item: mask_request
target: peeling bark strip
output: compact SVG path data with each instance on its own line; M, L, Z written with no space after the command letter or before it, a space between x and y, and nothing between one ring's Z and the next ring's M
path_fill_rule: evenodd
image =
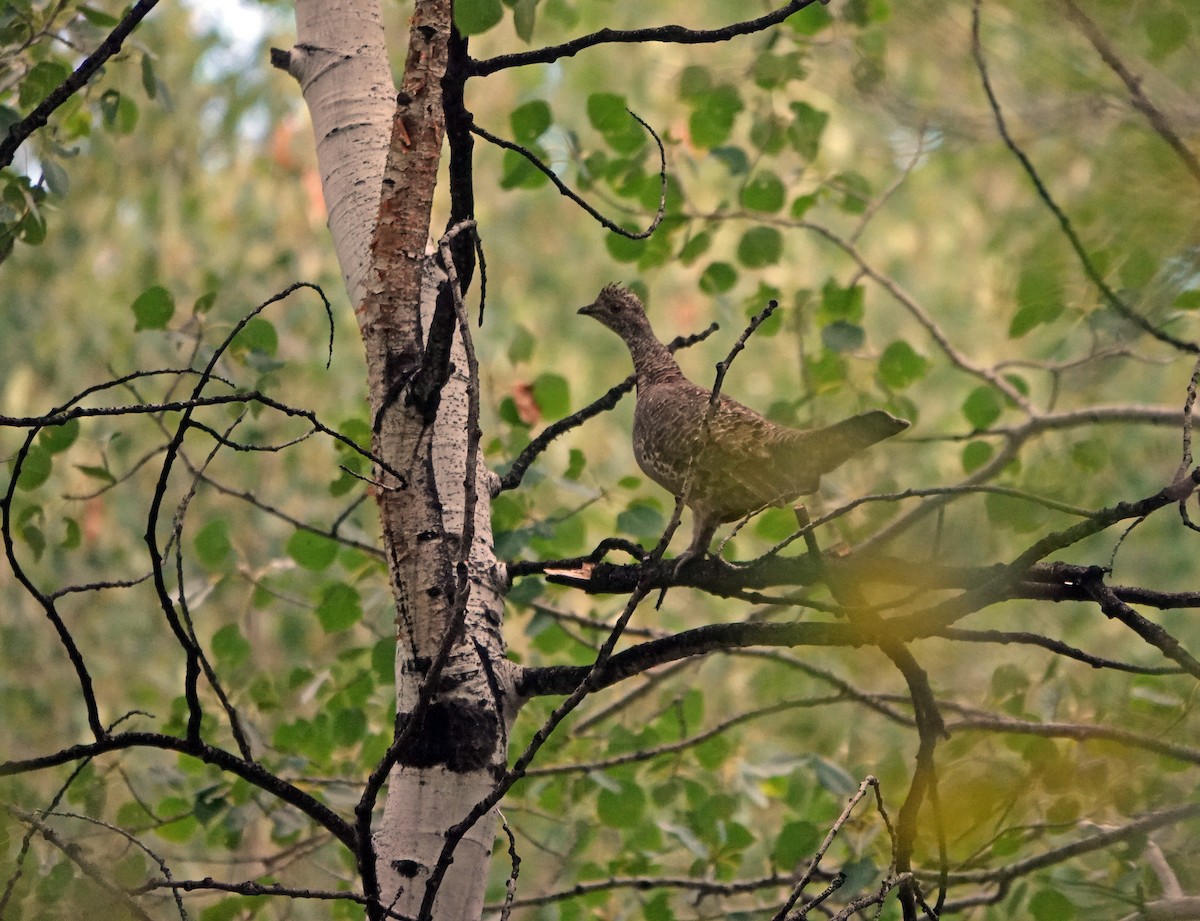
M375 450L407 474L407 487L386 478L377 494L403 641L410 642L406 657L431 657L442 634L454 583L431 456L432 428L427 414L411 406L406 389L420 376L425 355L420 314L433 198L444 135L441 86L446 66L451 25L450 0L422 0L414 10L405 70L394 113L364 298L357 310L367 356L371 411L375 424ZM419 534L435 535L434 540L412 540Z
M445 73L451 26L450 0L418 0L412 17L408 53L395 111L374 238L371 245L372 264L366 297L358 309L365 338L393 327L407 344L420 341L419 302L426 243L429 238L431 209L444 133L441 81Z

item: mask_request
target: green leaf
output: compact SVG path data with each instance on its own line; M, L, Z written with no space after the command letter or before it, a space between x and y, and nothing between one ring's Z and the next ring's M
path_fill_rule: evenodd
M1077 913L1074 905L1060 890L1047 888L1037 891L1029 901L1029 910L1035 921L1071 921L1075 918Z
M602 788L598 794L597 805L597 814L601 822L608 827L627 828L636 825L643 815L646 803L646 796L640 784L630 781L623 781L617 790Z
M967 397L962 406L962 411L967 420L975 430L983 430L987 428L998 419L1002 411L1002 401L994 389L986 385L981 385L973 390Z
M1062 313L1064 304L1063 286L1057 272L1044 265L1031 265L1024 268L1018 282L1016 299L1018 310L1010 325L1009 334L1010 338L1018 338L1038 325L1052 322Z
M744 107L737 89L730 84L724 84L700 94L690 101L695 107L689 119L689 132L693 145L702 148L713 148L725 142L730 135L737 115Z
M732 177L743 176L749 172L750 164L749 156L742 148L733 146L715 147L711 152L711 156L724 164Z
M569 459L568 466L563 475L565 479L572 481L577 481L585 468L586 462L586 455L579 449L575 448L571 448L569 452Z
M519 323L515 324L507 352L507 356L510 362L515 365L529 360L532 356L536 342L534 335L525 327Z
M338 543L323 535L299 529L293 533L286 546L286 552L297 564L308 570L317 571L327 568L337 556Z
M75 468L90 478L99 480L108 483L116 483L115 478L107 468L93 465L75 465Z
M814 35L831 25L834 20L823 4L813 3L788 17L784 22L798 34L808 36Z
M994 453L994 448L989 442L978 440L969 442L963 449L961 461L964 472L969 474L978 469L991 459Z
M46 874L38 881L37 892L38 900L44 905L52 904L62 899L74 878L74 865L70 862L65 860L54 864Z
M788 139L798 154L810 161L817 157L819 150L821 137L829 119L828 113L819 110L805 102L793 102L790 107L793 115L793 119L787 130Z
M1009 829L1000 833L992 843L991 848L991 855L997 858L1011 857L1019 853L1023 845L1026 834L1022 829Z
M75 549L82 545L82 529L76 520L69 517L64 518L65 533L60 545L63 549Z
M742 264L751 268L760 268L777 263L782 256L783 248L783 237L779 230L773 227L760 226L751 228L744 233L737 247L737 257Z
M852 214L860 214L864 212L871 195L871 188L869 182L860 174L853 172L847 172L838 175L835 179L837 186L842 190L843 196L839 206L843 211Z
M29 547L33 553L36 560L40 560L44 552L46 545L46 538L41 528L31 523L21 524L19 529L19 533L22 539Z
M593 127L601 133L609 146L622 153L633 153L645 145L647 139L639 123L635 121L627 110L627 103L624 96L606 92L590 94L585 105L589 120ZM609 180L614 180L631 166L627 161L617 161L610 165ZM626 189L622 194L628 195L632 190Z
M125 135L131 133L136 127L139 113L136 103L126 95L122 94L116 90L110 89L102 94L99 101L103 125L113 133L119 135Z
M812 823L804 821L793 821L784 825L776 841L771 854L773 864L779 867L788 869L796 866L813 855L824 838L820 829Z
M536 12L538 0L517 0L513 6L514 26L516 33L521 40L527 43L532 41L536 18Z
M857 323L863 319L864 313L865 290L860 286L841 287L832 277L823 285L820 312L820 318L825 321L840 320Z
M51 474L53 465L51 453L43 447L33 444L29 449L21 466L20 473L17 483L18 488L25 491L32 491L45 483Z
M39 245L45 240L47 229L45 218L40 208L31 206L21 223L19 235L22 241L33 246Z
M839 796L847 796L857 790L858 782L839 765L819 756L812 756L811 760L818 783L828 791Z
M712 241L711 234L707 231L702 231L692 236L684 245L676 258L684 265L690 265L708 250Z
M784 54L761 53L755 60L753 74L755 82L760 88L769 89L780 87L795 79L801 79L807 74L803 62L803 54L794 51Z
M845 361L839 353L828 350L822 350L821 354L814 360L809 363L809 373L817 393L824 392L838 388L845 382L847 369Z
M709 294L721 293L729 290L736 284L738 273L732 265L724 262L715 262L708 265L703 272L699 280L699 286L702 291Z
M675 921L676 915L670 903L670 898L666 892L659 892L647 901L643 907L642 913L643 921Z
M637 261L643 254L646 248L646 240L635 240L611 231L605 238L605 245L609 254L615 261L625 263Z
M789 536L798 529L795 513L789 509L770 508L754 518L753 525L755 533L766 540L777 542Z
M193 541L193 547L202 566L209 570L217 569L232 555L233 547L230 540L228 522L223 519L216 519L205 525L196 535Z
M869 857L862 857L856 860L843 864L841 871L845 875L844 892L855 892L876 884L880 877L880 870Z
M78 9L83 18L91 24L106 29L110 29L119 23L119 19L107 13L87 5L78 7Z
M359 708L353 707L339 709L333 716L333 741L342 747L355 745L364 739L368 731L368 724L366 714Z
M48 452L52 454L60 453L70 447L76 440L80 431L80 422L78 418L73 418L61 424L43 428L38 434L38 443Z
M817 196L813 194L798 196L793 202L790 211L791 217L800 219L816 204Z
M1200 309L1200 290L1186 290L1177 295L1172 305L1174 309L1189 311Z
M33 108L41 102L70 75L71 71L67 66L56 61L44 60L34 65L21 81L18 96L19 104L24 108Z
M885 349L879 360L879 375L885 386L893 390L902 390L924 376L928 368L929 362L914 350L907 342L896 340Z
M1182 47L1189 41L1191 27L1186 15L1178 9L1161 9L1144 14L1143 19L1145 32L1151 44L1151 52L1150 57L1154 60L1160 60Z
M821 334L822 343L826 349L837 352L847 352L854 351L862 347L865 341L865 332L862 327L842 320L837 320L822 329Z
M136 321L135 330L164 329L176 310L173 296L167 289L156 285L145 290L133 301L132 308Z
M733 751L733 743L724 735L715 735L694 747L694 751L697 762L705 771L717 772L720 767L726 763Z
M455 24L462 35L469 36L483 33L499 23L503 16L503 8L500 0L456 0L453 6Z
M619 531L637 538L654 538L660 535L666 523L664 516L656 505L646 501L638 501L633 503L625 510L618 514L616 524Z
M741 193L741 204L747 209L763 212L776 212L783 207L786 195L783 183L775 173L766 170L756 173L743 187Z
M269 356L275 356L278 346L278 335L274 326L271 322L262 317L253 317L246 324L236 337L234 344L235 348L242 348Z
M1071 447L1071 458L1074 464L1081 470L1087 473L1097 473L1105 469L1109 461L1109 452L1107 442L1100 438L1091 438L1075 444Z
M242 634L238 626L234 624L228 624L218 629L213 636L211 646L213 653L222 667L236 667L248 661L252 652L250 644Z
M540 187L548 183L550 179L527 158L514 150L505 150L502 156L502 171L500 181L501 188L508 189L522 188L529 189ZM544 153L535 147L530 152L542 159Z
M689 65L682 70L679 81L679 96L686 101L691 102L709 91L712 86L711 74L707 68L699 65Z
M522 145L529 145L538 139L552 125L552 114L549 106L544 100L536 99L517 107L510 115L510 122L515 140Z
M789 141L784 120L773 114L760 117L756 117L751 126L749 136L752 144L764 153L771 155L779 153Z
M363 615L359 593L354 587L344 583L332 583L325 588L316 610L317 617L326 633L333 633L347 629L360 620Z
M156 98L158 89L158 83L156 78L152 59L148 54L141 55L140 67L142 87L148 98L152 99Z
M569 385L565 378L559 375L551 373L544 373L536 378L532 384L533 397L544 417L556 419L566 416L570 411L570 402Z
M1158 271L1158 260L1143 247L1134 247L1121 266L1119 273L1121 285L1131 289L1143 289L1153 280Z

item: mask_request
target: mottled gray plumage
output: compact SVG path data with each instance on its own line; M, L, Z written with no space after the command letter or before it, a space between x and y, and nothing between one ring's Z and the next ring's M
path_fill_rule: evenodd
M656 337L639 299L623 286L607 285L592 304L580 309L578 313L593 317L621 336L629 349L637 377L637 396L632 443L637 463L648 476L676 496L682 496L693 515L693 538L686 555L706 552L716 527L769 506L783 506L818 489L821 476L862 450L905 429L909 424L882 411L866 412L822 429L801 431L772 422L724 394L710 411L711 391L688 381L668 349Z

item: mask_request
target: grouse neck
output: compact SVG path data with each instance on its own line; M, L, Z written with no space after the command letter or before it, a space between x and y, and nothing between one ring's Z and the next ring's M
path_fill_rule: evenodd
M632 358L639 386L682 378L683 374L671 353L654 335L651 331L647 330L643 334L631 337L627 344Z

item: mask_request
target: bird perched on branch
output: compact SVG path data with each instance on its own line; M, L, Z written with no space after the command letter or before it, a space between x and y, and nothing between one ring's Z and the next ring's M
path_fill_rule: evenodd
M693 536L684 558L706 553L716 527L771 506L783 506L818 489L821 476L868 447L907 428L909 423L880 410L864 413L823 428L801 431L772 422L740 403L721 394L714 405L711 391L688 381L666 346L656 336L639 299L629 289L610 283L580 314L593 317L619 335L629 348L636 374L637 392L632 444L638 465L650 478L684 501L693 514Z

